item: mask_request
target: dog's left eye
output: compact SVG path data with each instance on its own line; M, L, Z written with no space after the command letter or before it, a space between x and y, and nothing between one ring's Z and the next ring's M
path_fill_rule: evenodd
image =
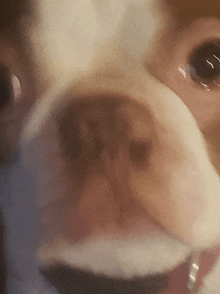
M0 65L0 111L4 109L9 105L11 105L16 99L17 101L20 96L21 92L21 85L19 79L14 75L13 75L7 67L3 65Z
M207 42L206 42L195 49L190 55L189 62L188 61L189 67L189 72L191 77L195 82L202 83L210 84L211 83L216 83L220 77L220 40L215 41Z
M6 67L2 65L0 67L0 109L2 109L7 106L11 99L13 91L12 81L10 73L7 67Z

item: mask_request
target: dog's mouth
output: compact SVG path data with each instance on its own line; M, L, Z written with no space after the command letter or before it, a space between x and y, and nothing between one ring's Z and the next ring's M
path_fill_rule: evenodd
M218 249L214 249L202 252L194 259L189 260L189 261L176 268L172 271L167 274L169 282L165 290L160 293L165 294L171 294L180 293L184 294L192 291L192 293L197 293L198 289L203 286L203 280L206 275L210 272L218 259L220 250Z
M192 271L190 267L193 261L190 262L190 259L176 268L164 274L152 275L140 278L134 278L129 280L123 279L111 278L104 276L94 274L80 270L71 268L65 265L55 265L41 271L48 281L56 287L61 294L72 293L94 293L99 294L103 293L120 294L129 294L127 293L136 294L154 294L158 293L165 294L185 294L200 288L203 284L202 280L212 268L219 254L219 250L215 250L201 253L199 258L196 263L193 263L194 268ZM195 272L195 266L198 266Z
M103 293L120 294L129 294L127 293L136 294L145 293L152 294L161 293L160 291L166 287L168 281L166 275L150 276L146 278L138 278L130 280L125 280L113 278L109 278L102 276L96 276L92 274L77 270L72 269L68 267L60 265L57 265L46 270L42 270L43 275L47 278L49 282L53 284L58 290L60 294L73 293L94 293L99 294Z
M66 266L61 265L57 265L46 270L42 270L43 275L47 278L49 282L53 284L58 290L60 294L73 293L94 293L99 294L103 293L120 294L129 294L127 293L136 294L145 293L152 294L161 293L161 290L167 287L168 281L167 276L165 275L150 276L145 278L137 278L130 280L126 280L114 278L110 278L103 276L94 275L83 271L72 269Z

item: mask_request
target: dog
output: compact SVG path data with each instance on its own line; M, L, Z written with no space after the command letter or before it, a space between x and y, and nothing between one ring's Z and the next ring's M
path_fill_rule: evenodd
M5 225L5 251L8 269L7 293L162 293L166 294L186 293L187 289L184 273L180 270L172 281L170 274L185 265L194 254L210 252L207 259L213 261L197 286L200 294L219 294L220 260L218 256L220 237L220 143L219 97L220 77L220 14L219 1L145 0L100 1L96 0L65 1L37 0L23 5L21 10L16 14L15 33L6 29L2 35L1 58L3 79L10 82L10 93L5 95L1 107L1 160L12 156L12 164L2 164L3 194L2 206ZM191 282L197 275L193 271ZM203 261L199 270L203 271Z

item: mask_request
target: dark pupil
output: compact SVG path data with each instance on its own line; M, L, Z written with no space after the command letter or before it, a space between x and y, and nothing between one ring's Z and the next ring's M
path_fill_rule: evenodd
M192 79L196 80L200 79L201 80L205 80L212 81L216 79L220 74L220 43L218 44L217 44L213 42L212 43L208 43L204 44L197 49L192 55L189 60L190 72Z
M6 106L10 100L12 92L12 87L9 70L4 66L0 66L0 110Z

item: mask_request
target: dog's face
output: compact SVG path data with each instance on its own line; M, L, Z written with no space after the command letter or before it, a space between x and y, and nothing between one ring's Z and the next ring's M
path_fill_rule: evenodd
M194 249L202 250L218 245L220 238L220 185L219 181L220 163L219 153L220 125L220 104L219 100L220 86L220 10L218 1L166 1L162 2L149 0L137 1L48 1L38 0L29 16L21 21L21 29L25 34L25 41L29 49L27 54L34 69L31 84L26 76L24 80L23 94L14 105L15 113L22 109L32 85L37 85L40 93L39 97L34 93L30 103L33 107L26 119L19 132L22 163L35 178L38 189L38 204L43 214L44 231L40 253L40 257L44 265L63 262L71 266L111 276L127 278L167 272L184 261ZM7 106L2 115L7 118ZM17 66L23 74L26 69ZM16 122L24 119L24 114ZM10 124L9 131L15 127Z

